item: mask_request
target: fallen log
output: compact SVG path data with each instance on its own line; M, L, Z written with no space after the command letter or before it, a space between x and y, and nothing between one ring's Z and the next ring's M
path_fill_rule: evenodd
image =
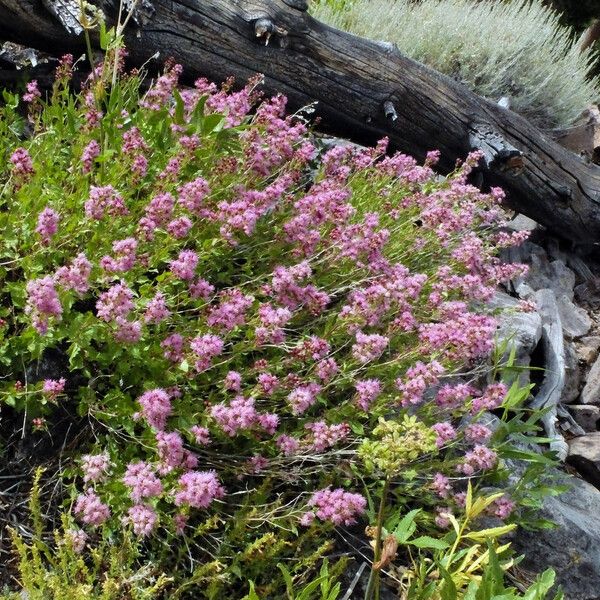
M172 56L182 64L189 80L202 76L219 81L232 74L240 83L257 72L265 74L265 92L287 94L292 110L316 101L321 124L331 132L365 144L387 135L393 147L422 159L427 151L436 148L442 152L441 169L447 172L472 149L484 152L481 168L484 186L500 186L508 193L507 204L577 244L600 244L600 169L563 148L520 116L480 97L454 81L402 55L390 44L363 39L324 25L307 15L307 0L143 0L140 11L126 29L126 42L132 64L143 64L158 51L163 59ZM83 40L76 22L71 18L79 0L0 0L0 38L24 43L56 54L83 49ZM95 0L109 19L115 19L119 7L107 0Z

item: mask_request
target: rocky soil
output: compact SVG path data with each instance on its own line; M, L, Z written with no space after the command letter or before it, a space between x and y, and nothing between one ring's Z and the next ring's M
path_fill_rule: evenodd
M553 439L552 447L564 463L564 469L553 474L570 489L562 495L546 498L542 516L558 524L555 529L532 532L520 531L515 541L516 549L527 556L521 566L536 572L551 566L556 570L568 600L600 600L600 251L565 247L554 238L548 236L531 220L519 216L511 222L511 228L532 230L531 240L507 253L511 260L527 263L530 267L529 275L513 282L505 292L499 292L495 302L499 306L515 306L519 299L533 300L537 307L533 312L515 312L502 318L500 334L516 351L518 365L545 368L521 376L534 382L532 406L550 410L544 420L547 436Z

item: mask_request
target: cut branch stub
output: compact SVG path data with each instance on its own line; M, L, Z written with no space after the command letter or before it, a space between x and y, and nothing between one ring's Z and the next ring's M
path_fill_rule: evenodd
M61 24L69 34L75 35L79 35L83 32L83 28L80 22L80 4L78 0L41 0L44 6Z
M486 125L481 124L473 126L469 139L472 149L479 150L484 154L482 160L487 170L499 169L516 176L520 174L524 168L524 157L523 152L511 145L504 137Z

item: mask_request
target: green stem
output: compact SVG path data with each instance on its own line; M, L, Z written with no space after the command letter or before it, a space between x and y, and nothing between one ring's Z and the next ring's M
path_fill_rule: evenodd
M383 526L383 521L387 495L389 487L389 478L386 478L383 488L377 518L375 536L375 543L373 564L377 563L381 558L382 542L381 537ZM365 600L379 600L380 594L380 570L372 567L369 578L367 589L365 595Z
M87 29L84 29L84 36L86 44L86 49L91 70L91 74L92 80L95 80L95 67L93 57L93 53L89 33Z

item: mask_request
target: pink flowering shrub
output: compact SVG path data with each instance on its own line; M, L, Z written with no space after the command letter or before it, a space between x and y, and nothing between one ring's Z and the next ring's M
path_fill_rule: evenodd
M100 525L129 528L139 537L192 535L193 526L217 514L222 524L245 502L296 526L349 526L366 517L365 481L375 495L394 443L407 452L396 466L406 479L390 491L399 499L407 488L430 510L459 511L466 478L479 478L503 466L490 429L478 421L483 412L500 408L509 390L501 383L480 376L494 346L496 320L485 304L498 284L522 272L523 266L500 263L497 247L520 243L523 236L496 235L503 218L500 189L484 194L467 182L480 157L473 153L453 174L441 180L432 170L437 154L432 152L423 166L404 154L386 154L387 140L368 150L337 146L323 152L301 118L287 115L284 96L259 101L255 80L237 92L198 79L192 89L178 89L179 66L171 66L140 98L136 76L124 75L110 112L104 96L88 82L74 104L59 78L54 104L31 117L38 135L25 142L9 138L0 191L6 249L0 279L2 283L0 354L8 375L0 379L4 399L34 418L42 414L41 399L76 403L79 412L104 424L113 433L81 460L72 513L87 531ZM51 348L65 353L70 369L60 380L20 384L23 358L35 360ZM377 439L380 420L399 422L410 413L417 425L386 431ZM357 477L358 449L372 443L365 477ZM515 506L508 496L493 509L503 519ZM413 447L402 437L418 430L421 441ZM55 105L68 112L68 121L58 117Z

